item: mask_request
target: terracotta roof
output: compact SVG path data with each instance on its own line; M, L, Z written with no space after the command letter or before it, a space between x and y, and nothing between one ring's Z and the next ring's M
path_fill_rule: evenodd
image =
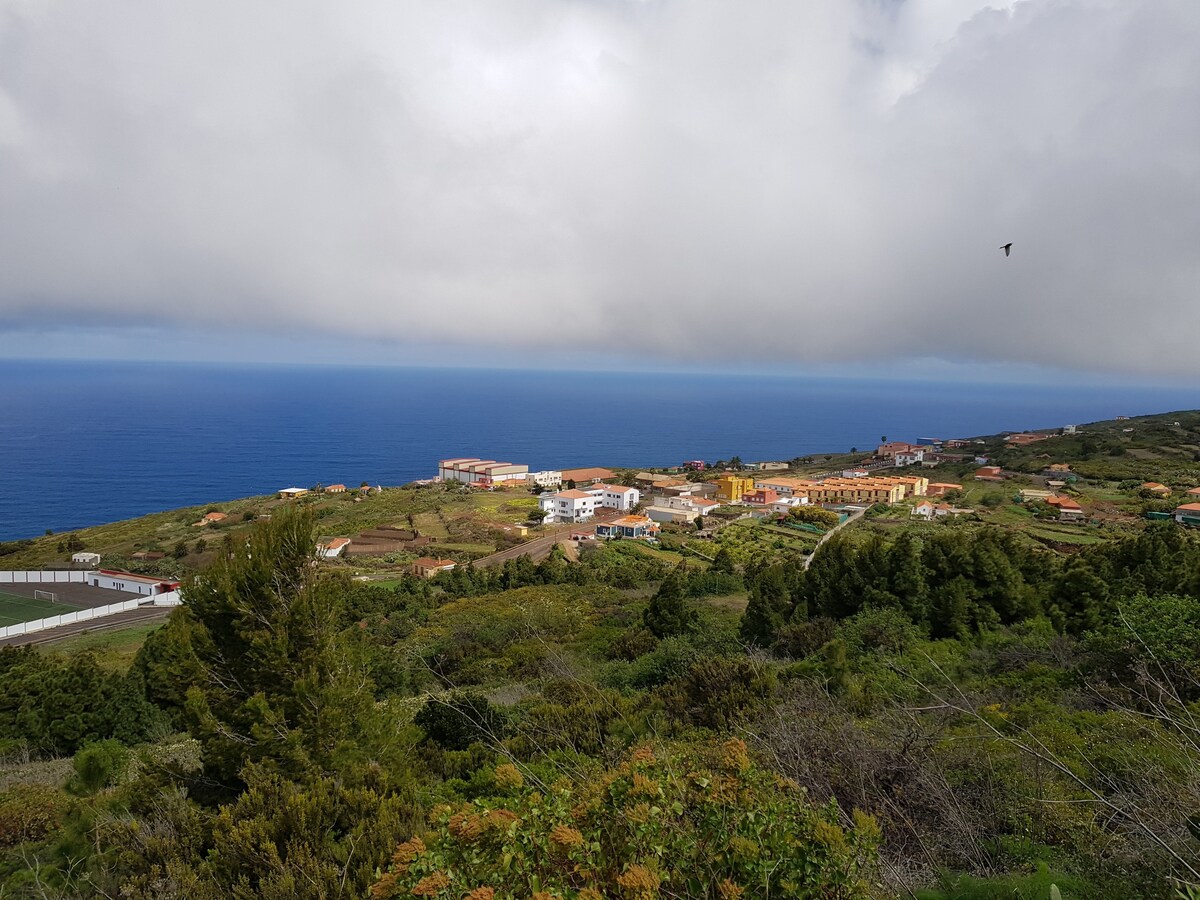
M335 550L348 545L352 542L347 538L336 538L325 544L326 549Z
M1079 503L1070 498L1058 495L1053 495L1046 498L1045 502L1050 505L1058 507L1061 509L1082 509Z
M1160 491L1165 490L1169 492L1170 488L1160 483L1154 482L1147 482L1139 486L1143 489L1155 491Z
M601 489L612 492L625 493L636 490L637 489L629 486L602 484L595 484L592 489L595 490Z
M571 480L579 481L582 480L600 480L611 479L615 476L612 471L605 468L593 467L588 468L568 469L562 471L562 477L564 481Z
M441 560L428 557L424 557L416 559L411 565L424 568L437 568L457 565L455 561L442 559Z
M1176 510L1176 512L1184 511L1191 512L1200 512L1200 503L1191 503L1179 506Z
M615 520L610 524L630 527L641 525L648 525L653 524L649 517L632 515L633 516L625 516Z
M561 491L554 495L555 497L569 499L587 499L592 498L592 495L577 489L568 489L570 490Z
M1187 495L1200 496L1200 487L1196 487L1188 490Z

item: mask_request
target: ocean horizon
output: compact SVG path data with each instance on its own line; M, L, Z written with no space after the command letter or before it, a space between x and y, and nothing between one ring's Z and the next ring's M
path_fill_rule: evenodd
M528 464L533 469L585 466L671 466L688 459L768 460L873 447L881 440L964 437L1200 407L1200 391L1190 387L1022 384L835 378L809 376L360 367L0 360L0 488L0 539L8 540L116 521L172 508L271 493L287 486L337 482L394 485L434 476L439 458L477 456Z

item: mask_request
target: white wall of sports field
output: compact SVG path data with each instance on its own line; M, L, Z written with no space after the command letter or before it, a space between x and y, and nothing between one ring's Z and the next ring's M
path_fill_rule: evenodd
M0 627L0 639L10 638L58 627L101 618L136 609L141 606L176 606L184 602L178 590L124 600L100 607L79 609L56 616ZM90 572L84 571L0 571L0 584L46 584L87 583Z
M34 571L0 571L0 584L5 583L86 583L89 572L80 570L62 571Z

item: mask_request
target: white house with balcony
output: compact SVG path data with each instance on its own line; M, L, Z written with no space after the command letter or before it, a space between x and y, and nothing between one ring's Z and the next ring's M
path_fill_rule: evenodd
M640 501L640 491L636 488L619 485L597 484L585 492L590 493L600 493L602 506L626 512L633 510Z
M544 514L543 521L566 522L586 522L594 517L596 509L603 504L599 493L582 491L577 489L571 489L548 494L544 494L539 497L539 505Z
M925 452L924 448L915 448L907 452L900 452L895 455L894 460L896 467L915 465L924 461Z
M624 512L632 511L640 501L640 491L635 488L616 485L597 484L586 490L570 489L539 496L539 505L544 515L543 521L566 522L584 522L593 518L597 509L608 508Z

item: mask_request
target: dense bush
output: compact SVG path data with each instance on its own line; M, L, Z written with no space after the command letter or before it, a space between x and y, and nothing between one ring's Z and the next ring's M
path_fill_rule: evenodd
M854 813L854 828L844 828L836 809L812 809L794 785L754 765L740 740L714 746L639 748L618 767L580 784L561 780L550 786L528 785L519 770L507 765L495 774L498 785L509 788L505 797L435 810L432 829L399 845L390 868L372 889L376 900L407 896L492 898L555 897L590 900L612 897L647 898L666 896L727 900L744 897L856 899L866 891L879 830L870 816Z
M86 654L68 658L43 654L31 647L0 649L0 738L25 743L37 753L70 755L88 743L114 738L128 744L140 743L164 732L167 717L146 699L142 680L139 674L122 675L102 670L93 656Z
M443 698L427 700L414 719L414 723L424 731L427 739L448 750L464 750L476 742L490 743L497 742L503 737L505 726L504 718L491 705L487 699L476 693L458 692Z

